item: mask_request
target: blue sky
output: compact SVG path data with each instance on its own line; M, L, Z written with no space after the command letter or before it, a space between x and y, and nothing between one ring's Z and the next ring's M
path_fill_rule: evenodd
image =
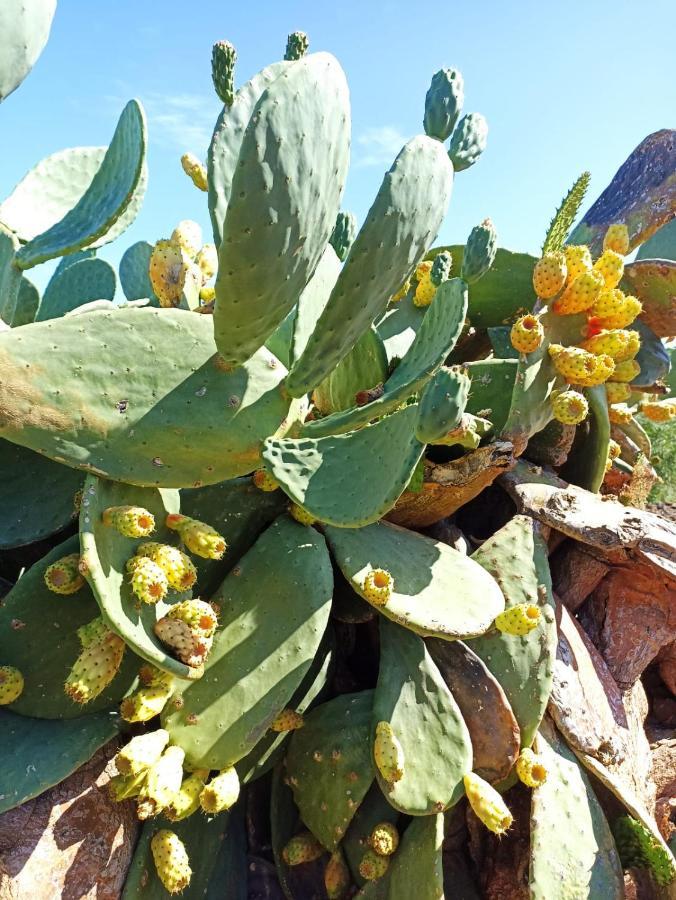
M0 108L0 196L5 197L25 172L42 157L64 147L108 143L125 101L134 95L142 101L148 114L150 183L143 210L133 228L99 254L115 263L130 242L167 236L180 218L196 218L209 235L206 195L196 191L180 171L179 156L187 149L203 157L219 107L210 80L210 48L215 39L230 39L238 48L237 84L283 55L286 33L297 28L308 32L312 49L334 52L345 69L352 93L352 160L344 203L362 221L383 175L405 140L422 129L424 98L432 74L442 66L458 66L465 79L465 112L482 111L489 123L489 148L476 166L457 175L450 209L440 235L442 242L463 242L471 227L488 215L494 220L502 246L536 252L555 206L579 173L587 168L593 173L589 199L597 197L629 152L650 132L675 125L676 83L673 73L673 36L676 32L676 4L673 0L565 2L450 2L435 5L398 2L289 2L227 3L222 0L92 3L81 0L59 0L50 42L31 76Z

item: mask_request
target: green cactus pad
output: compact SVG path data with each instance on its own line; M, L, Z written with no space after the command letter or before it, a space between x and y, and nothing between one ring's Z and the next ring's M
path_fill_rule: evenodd
M493 350L494 357L502 359L519 359L519 352L515 349L511 343L510 335L511 329L508 325L491 327L486 330Z
M536 749L547 769L547 781L532 792L529 891L533 900L549 900L560 895L564 884L567 896L588 900L613 900L624 896L623 873L610 828L586 775L571 752L548 723L544 723L537 738Z
M0 320L10 326L15 316L21 281L21 273L14 264L15 255L21 245L15 235L0 224Z
M51 719L70 719L107 709L119 702L134 682L140 663L131 652L126 652L120 670L111 683L98 697L84 706L74 702L64 692L64 684L71 667L82 650L76 629L100 615L97 604L88 585L71 595L65 596L52 593L44 583L44 572L49 565L64 556L78 551L78 538L72 537L52 550L41 560L28 569L5 597L0 608L0 657L4 664L17 667L24 675L24 691L11 706L11 710L22 715Z
M287 776L304 823L330 852L336 849L374 778L371 757L371 726L373 691L365 691L355 694L343 694L315 708L306 718L304 727L295 732L290 742L286 760Z
M61 530L77 517L76 502L76 492L81 488L84 478L82 473L61 465L15 444L0 439L0 469L4 475L0 482L0 508L11 511L11 515L3 516L0 522L0 550L27 545L43 539Z
M449 203L454 173L442 145L433 138L418 135L406 144L386 175L376 198L355 240L333 291L302 356L293 367L287 381L289 394L299 397L319 384L351 349L364 331L384 312L391 296L397 291L434 240Z
M219 367L210 318L179 310L129 309L102 311L35 324L0 334L3 376L0 393L0 435L69 465L126 482L167 487L193 487L243 475L257 467L262 439L277 430L289 410L280 385L287 370L264 349L242 368L228 374ZM64 380L65 360L69 377Z
M103 511L110 507L126 505L140 506L154 514L156 527L150 539L163 543L175 543L175 532L169 531L164 524L167 514L179 512L179 492L119 484L88 476L84 485L80 516L80 538L82 563L104 619L110 628L120 635L131 649L145 660L179 678L195 678L196 672L167 654L166 650L156 637L153 630L155 622L167 613L173 603L190 597L190 592L180 593L170 591L166 598L154 605L141 604L132 592L125 565L143 539L136 540L127 538L102 522Z
M520 745L520 733L518 724L502 687L483 662L467 645L460 641L445 641L431 638L426 641L428 650L459 708L471 738L473 754L472 770L488 781L495 782L507 777L519 753Z
M224 538L229 549L220 561L196 557L193 559L198 575L195 593L208 597L214 593L225 577L251 547L260 535L287 507L286 497L282 491L264 492L255 487L251 479L242 477L203 488L181 490L181 513L213 526Z
M316 269L335 224L346 176L349 153L349 99L345 76L336 60L329 54L317 52L286 68L263 92L245 132L234 176L220 245L214 323L216 343L226 363L237 366L250 357L288 314Z
M425 387L419 401L419 414L416 426L416 435L421 442L434 443L442 439L460 424L466 406L470 383L469 377L459 370L442 367L430 380Z
M659 382L668 382L671 362L669 352L660 338L639 317L629 328L638 332L641 339L641 347L635 359L640 366L641 370L639 374L631 383L632 389L652 393L654 386Z
M376 776L381 789L393 806L408 815L423 816L442 811L452 806L464 795L463 776L472 769L472 746L469 732L455 700L421 638L407 629L380 619L380 668L373 702L372 737L379 721L389 722L404 751L403 777L393 784L388 784L377 771Z
M300 296L294 321L290 358L293 362L301 356L332 291L341 270L341 263L332 245L327 245L313 275Z
M456 172L463 171L476 163L484 151L487 143L488 126L484 117L479 113L470 113L462 117L451 136L449 147L449 157Z
M119 269L120 284L127 301L132 301L149 297L152 306L159 306L159 302L153 291L149 276L149 267L153 246L145 241L138 241L130 246L125 252L120 260Z
M287 369L291 363L291 347L295 322L297 307L294 307L277 328L268 338L265 343L265 347L274 355L279 359Z
M41 54L48 39L56 6L56 0L5 0L0 11L0 103L19 86L30 71Z
M114 269L109 263L101 259L95 258L83 260L66 268L60 273L54 275L47 285L34 321L43 321L61 316L91 301L101 299L110 300L114 298L116 287L116 278Z
M275 716L284 708L310 667L328 621L333 580L330 559L322 535L282 516L265 532L227 577L212 599L220 606L219 627L201 679L183 688L181 708L168 708L163 717L164 726L170 732L172 741L185 750L187 760L193 765L219 769L232 765L245 756L265 733Z
M357 394L383 385L388 376L388 364L387 355L382 341L376 329L371 326L360 338L352 349L329 375L313 392L313 402L323 412L330 413L354 407Z
M413 303L414 290L410 289L406 296L396 303L390 305L383 316L376 321L376 326L385 346L389 361L401 360L408 351L427 313L427 308L418 307Z
M470 649L480 657L503 688L520 728L522 747L529 747L547 706L551 688L557 639L547 547L536 522L527 516L517 515L483 544L471 557L491 574L502 589L507 608L523 603L537 605L542 613L538 626L525 636L514 636L495 631L472 640L469 644Z
M400 817L399 811L393 808L383 794L376 781L366 794L354 816L341 845L355 881L360 887L367 882L359 873L359 865L364 854L369 848L368 840L375 826L383 821L396 825Z
M642 260L676 260L676 216L656 231L646 242L641 244L635 258L637 261Z
M411 396L419 391L441 366L455 344L461 332L467 308L467 286L459 279L454 279L441 285L437 290L434 301L428 310L409 349L385 384L382 397L362 406L357 406L307 425L303 433L313 437L331 434L339 434L361 426L375 418L395 410Z
M389 883L388 900L410 900L415 897L419 900L438 900L444 896L444 884L442 854L442 848L444 836L444 818L443 813L422 818L413 819L404 833L400 847L393 859L389 873Z
M32 282L23 275L20 281L15 309L10 324L11 328L29 324L34 321L40 302L40 295L38 290Z
M116 736L118 729L118 718L107 712L81 717L75 720L58 719L50 720L25 717L2 708L0 712L0 729L3 739L0 749L0 764L2 768L4 789L0 795L0 814L19 806L59 783L88 761L98 749Z
M433 636L449 640L482 634L504 608L504 599L497 582L472 560L445 544L393 525L380 523L359 529L324 528L331 551L346 579L364 599L363 582L366 573L375 567L387 570L394 578L394 589L386 605L376 607L384 616L422 636Z
M102 161L85 192L74 206L58 222L28 241L17 254L17 264L24 269L93 244L106 235L125 213L142 181L147 138L144 112L137 101L132 100L125 107L120 117L115 133Z
M676 130L663 129L648 136L636 147L615 174L610 184L590 208L568 239L569 244L588 244L594 257L600 254L604 235L609 225L620 222L627 226L630 239L630 251L645 241L663 225L673 218L676 211Z
M644 308L640 319L660 337L669 337L676 333L676 304L673 299L676 295L676 264L673 260L653 259L641 259L627 265L624 271L624 288L628 293L637 296Z
M425 447L413 435L418 406L412 405L393 413L373 425L356 432L314 439L266 439L262 456L270 471L291 499L320 521L345 528L358 527L369 524L379 519L392 507L407 485Z
M611 428L608 415L608 407L605 386L601 385L584 390L589 406L589 417L576 429L574 442L564 466L560 473L562 478L570 482L594 493L598 492L605 477Z

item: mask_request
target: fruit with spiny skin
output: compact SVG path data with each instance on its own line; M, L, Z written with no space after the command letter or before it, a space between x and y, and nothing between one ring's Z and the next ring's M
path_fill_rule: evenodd
M324 852L324 848L311 832L304 831L290 839L290 840L283 849L282 854L284 860L287 865L292 866L298 865L313 861L319 858Z
M24 679L20 670L12 666L0 666L0 706L11 704L20 696L23 691L24 685Z
M397 292L390 298L390 302L397 302L404 298L408 293L411 287L411 280L409 277L403 284Z
M621 308L615 313L606 317L599 317L596 324L602 329L622 329L632 324L641 313L643 309L641 302L635 296L626 296Z
M149 768L145 782L139 794L137 809L138 818L143 820L156 815L168 806L180 789L182 781L183 763L185 754L183 750L176 746L168 746L159 759Z
M145 508L128 505L128 506L109 507L103 511L102 518L104 525L115 528L121 535L131 538L137 538L146 537L152 533L155 527L155 520L153 515Z
M367 850L359 864L359 873L366 881L375 881L383 877L389 868L389 857L380 855L371 850Z
M381 856L389 856L396 852L399 844L399 834L397 829L394 824L386 821L377 824L373 829L369 837L369 845L374 852Z
M603 250L611 250L623 256L628 255L630 244L629 233L626 225L621 223L616 223L609 226L604 236L603 245Z
M417 266L415 272L415 278L419 281L429 277L433 264L432 260L422 260Z
M212 559L221 559L227 548L223 537L214 529L208 525L192 518L178 514L169 514L166 519L166 525L169 529L177 531L188 549L193 553L203 558Z
M216 94L228 109L232 105L234 98L234 68L236 63L237 55L235 47L229 41L218 41L212 46L212 78Z
M614 316L623 310L625 302L625 296L624 292L617 288L609 289L605 288L599 294L595 302L589 311L589 315L601 319Z
M272 492L280 488L279 482L265 469L258 469L253 476L253 483L258 489L264 492Z
M613 374L613 381L629 383L635 379L641 372L641 368L638 362L632 358L621 362L616 362Z
M240 791L240 784L238 774L233 766L222 771L205 786L201 792L199 800L202 808L205 813L212 815L222 812L231 808L238 799Z
M151 843L151 850L158 877L169 894L181 893L189 885L192 875L188 854L182 841L175 833L167 829L161 829L152 836Z
M515 765L517 775L522 783L531 788L536 788L544 784L547 778L547 769L540 757L535 754L531 748L523 748Z
M567 276L567 268L565 255L561 252L547 253L535 263L533 274L533 287L538 297L548 300L554 297L561 291L565 284Z
M657 423L661 423L669 421L676 418L676 399L671 398L658 401L644 401L639 408L643 415L651 421Z
M350 883L350 872L346 863L340 850L336 850L331 856L324 871L324 884L328 900L339 900L345 895Z
M405 762L404 751L389 722L382 721L377 724L373 749L374 761L384 780L389 783L395 783L403 778Z
M463 781L470 806L476 815L489 830L498 835L506 833L512 824L513 818L501 795L486 781L475 773L471 772L464 776Z
M603 277L597 272L584 271L569 282L561 296L552 303L552 310L559 315L572 315L588 310L596 301L603 286Z
M473 284L485 275L492 266L497 252L497 236L495 228L490 218L487 218L479 225L472 229L466 243L462 262L461 277L469 284Z
M120 705L120 715L126 722L143 722L148 721L161 713L172 694L174 689L171 677L167 683L150 685L143 687L123 699Z
M621 351L614 357L616 364L633 359L637 354L641 347L641 342L639 332L632 330L624 332L629 335L628 336L627 342L625 350Z
M589 409L587 401L583 394L572 390L568 390L559 392L552 397L552 412L555 419L563 424L576 425L583 421L587 417Z
M197 599L189 599L173 605L167 614L171 618L183 621L194 631L200 632L207 637L212 637L218 624L218 620L213 607L207 602Z
M612 289L616 288L622 278L624 271L624 262L621 255L610 249L606 249L594 264L593 270L597 272L602 276L607 289Z
M197 578L196 568L188 556L177 548L170 545L153 542L145 542L138 547L136 553L140 557L147 557L160 567L166 576L169 587L179 591L189 590L194 584Z
M623 355L629 347L630 333L636 333L618 329L613 330L604 330L593 336L586 339L582 344L582 348L594 354L606 354L615 359Z
M568 245L563 248L567 270L567 283L571 282L581 274L592 270L592 258L588 247L584 245Z
M200 290L199 296L202 306L213 303L215 300L215 287L212 285L203 286Z
M194 260L198 253L202 244L202 230L198 223L192 220L182 220L174 229L171 236L171 241L183 250L191 260Z
M44 575L44 580L47 587L52 592L63 595L70 595L81 589L85 583L85 579L80 573L78 567L80 556L77 552L66 556L56 561L46 568Z
M111 682L119 670L126 645L123 640L111 631L107 631L100 640L94 640L86 644L76 660L66 680L64 688L67 695L75 702L85 704L96 698Z
M177 244L170 240L160 240L155 245L151 254L149 266L149 276L153 290L159 301L161 306L168 308L179 306L183 293L186 281L191 265L191 260L187 253Z
M208 769L198 769L183 780L180 788L169 804L163 811L164 816L173 822L180 821L190 816L200 809L200 796L209 774Z
M367 573L364 580L363 591L367 598L378 605L386 605L390 598L394 587L394 583L392 575L388 571L381 569L373 569Z
M213 243L208 243L203 245L197 254L195 261L201 271L203 279L205 282L212 278L216 272L218 267L218 258L217 249Z
M413 301L415 306L421 308L429 306L433 301L436 291L436 286L432 283L429 273L418 281Z
M556 369L569 383L585 386L593 386L604 382L613 373L614 365L612 358L606 355L599 356L578 347L564 347L559 344L550 344L548 351Z
M181 165L185 173L191 180L198 189L204 192L208 191L208 182L207 169L193 153L184 153L181 158Z
M311 526L317 521L310 513L297 504L291 503L289 506L289 513L299 523L306 526Z
M630 384L612 381L607 381L605 385L608 404L622 403L628 400L631 394Z
M114 761L119 773L125 775L137 775L146 771L158 761L169 742L169 733L163 729L139 735L133 738L116 754Z
M534 352L542 343L544 339L544 329L538 317L531 314L528 314L519 318L513 325L510 332L510 339L513 347L520 353L528 354Z
M625 404L613 404L608 406L608 414L610 422L618 425L631 423L633 419L633 411Z
M180 619L166 615L155 623L154 630L156 635L161 642L171 649L176 657L186 665L192 668L198 668L204 664L212 645L213 639L206 636L203 632L194 630L185 622Z
M539 608L533 604L525 603L520 603L506 609L495 618L494 625L501 633L514 636L522 636L527 634L537 627L541 618L541 613Z
M166 596L168 589L168 579L163 569L148 556L133 556L127 562L126 567L130 575L131 587L134 594L141 602L148 604L155 604Z
M270 730L281 733L296 730L303 727L304 723L303 715L290 708L286 708L279 713L273 720L270 725Z

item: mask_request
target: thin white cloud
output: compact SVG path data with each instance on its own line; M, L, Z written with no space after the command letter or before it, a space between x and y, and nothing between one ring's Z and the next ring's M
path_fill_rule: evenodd
M163 145L175 148L182 152L190 151L205 157L219 110L218 99L197 94L185 93L170 95L150 92L141 97L147 112L151 140Z
M407 136L403 134L395 127L389 125L369 128L356 138L356 143L359 150L356 156L355 165L359 167L390 165L407 140Z

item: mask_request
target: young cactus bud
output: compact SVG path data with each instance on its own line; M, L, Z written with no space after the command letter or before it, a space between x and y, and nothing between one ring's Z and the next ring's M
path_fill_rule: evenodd
M93 620L79 627L76 633L82 647L85 648L93 644L104 640L110 630L104 621L102 617L98 617Z
M536 295L542 299L549 300L561 291L565 284L567 276L567 267L564 252L554 252L546 254L536 262L533 272L533 285Z
M641 368L638 362L633 359L629 359L622 362L616 363L613 375L613 380L617 382L630 383L640 374Z
M373 569L366 574L363 587L364 593L367 599L380 606L385 606L390 599L394 586L394 581L392 576L388 571L381 569Z
M389 857L379 855L372 850L367 850L359 864L359 873L366 881L375 881L383 877L387 871L389 866Z
M381 856L389 856L395 853L399 844L399 834L397 828L390 822L384 821L376 825L373 829L369 838L369 845L374 852Z
M486 781L471 771L463 779L466 792L470 806L476 815L489 830L496 834L501 835L507 832L513 821L512 816L501 795Z
M655 423L663 423L676 418L676 399L671 398L658 401L646 401L641 404L640 409L641 413L649 420Z
M191 259L179 245L172 241L160 240L155 245L151 254L149 266L149 276L153 290L162 307L169 308L179 306L191 264Z
M332 855L324 871L324 884L328 900L341 900L345 895L350 883L350 871L339 848Z
M625 402L630 398L631 392L630 386L626 383L611 381L607 381L605 385L607 400L609 404L621 403Z
M210 526L197 520L178 514L169 514L166 519L167 528L178 532L182 540L191 552L203 558L212 559L221 559L227 548L225 540L217 531Z
M630 334L637 333L619 329L612 330L604 330L582 342L582 347L589 352L595 354L606 354L615 359L623 355L628 350L630 339Z
M182 220L174 229L171 236L171 241L182 249L192 261L195 259L199 251L202 244L202 230L198 223L192 220Z
M486 148L487 143L488 125L483 115L476 113L470 113L462 118L455 129L451 137L448 154L456 172L462 171L474 165Z
M373 751L375 763L383 779L390 784L397 782L403 777L405 761L403 748L396 736L389 722L382 721L377 724Z
M553 312L559 315L570 315L579 313L590 309L596 301L603 287L603 279L599 272L582 272L569 283L563 293L552 305Z
M312 515L303 508L295 503L291 503L289 506L289 513L299 523L306 526L312 526L317 520Z
M510 333L510 338L512 345L519 353L528 354L533 352L540 347L544 339L544 329L538 317L532 314L528 314L519 318L512 327Z
M157 874L164 887L169 894L181 893L189 885L192 875L188 854L182 841L175 833L167 829L163 829L156 832L151 840L151 850Z
M134 506L108 507L102 514L103 525L114 527L121 535L131 538L137 538L146 537L152 533L155 527L155 520L153 515L146 509Z
M145 782L139 794L137 813L139 819L144 820L156 815L168 806L180 789L182 781L182 769L185 752L177 746L168 746L161 757L149 768Z
M436 287L431 280L430 273L423 276L418 282L413 300L415 307L422 308L429 306L433 301L436 291Z
M184 153L181 158L181 165L184 172L191 180L196 188L204 192L208 192L208 182L207 169L193 153Z
M77 592L85 584L85 580L78 570L78 566L80 557L78 553L74 553L61 558L46 568L44 575L44 580L47 587L52 592L63 595L69 595Z
M348 254L356 235L356 217L350 212L340 211L337 216L335 225L329 241L339 259L344 262Z
M311 862L319 858L324 853L324 848L310 831L304 831L292 838L283 849L282 854L285 863L289 866L293 866Z
M229 41L218 41L212 47L212 78L216 94L226 107L231 107L234 100L234 71L237 55L235 47Z
M173 683L159 684L143 687L123 699L120 706L120 715L126 722L144 722L148 721L161 713L173 692Z
M195 261L201 270L203 281L206 282L214 276L218 267L218 256L216 246L212 243L208 243L203 245L197 254Z
M137 797L145 781L146 773L144 770L142 773L135 775L125 775L119 774L112 777L109 781L107 786L108 794L111 800L115 802L120 802Z
M240 784L238 774L233 766L222 771L205 786L200 794L199 803L206 814L214 815L229 809L236 803L240 792Z
M197 578L197 572L195 566L187 555L178 549L172 546L155 542L147 542L140 545L137 549L137 557L147 557L162 569L166 577L169 587L181 592L188 590L194 585Z
M118 773L125 775L136 775L144 773L160 759L169 742L169 733L163 729L139 735L131 739L115 756L114 760Z
M279 482L265 469L258 469L253 476L253 483L258 489L264 492L272 492L280 488Z
M120 668L125 648L124 640L108 630L101 640L88 643L77 658L66 680L65 692L75 702L85 704L96 698L111 682Z
M431 282L435 287L439 287L443 283L449 279L452 267L452 254L448 251L442 251L437 253L432 262L432 266L430 270L429 277Z
M609 421L613 424L621 425L631 423L633 419L633 411L625 404L612 404L608 408Z
M470 234L464 251L461 276L469 284L476 282L490 269L493 264L497 250L497 235L491 219L485 219L480 225L473 228Z
M176 657L186 665L192 668L198 668L203 665L211 648L213 639L206 636L203 632L194 630L182 620L166 615L155 623L154 630L156 635L160 641L172 650Z
M158 564L148 557L144 556L134 556L127 561L126 568L130 574L131 588L136 597L142 602L148 604L155 604L166 596L168 589L168 582L166 574Z
M611 250L624 257L628 254L630 246L630 242L628 229L626 225L619 223L609 225L604 237L603 244L603 250Z
M209 773L207 769L199 769L183 779L180 789L163 812L164 816L173 822L180 821L188 817L200 809L200 796Z
M538 626L541 616L540 609L535 605L526 603L522 603L513 606L506 609L495 618L494 625L501 633L514 636L522 636L527 634Z
M302 728L304 724L304 720L302 715L296 711L290 708L285 708L275 717L270 725L270 730L281 733L296 730Z
M522 783L531 788L536 788L544 784L547 778L547 771L546 767L540 758L529 748L524 748L520 753L515 766L517 774Z
M24 687L24 678L21 672L17 668L10 666L0 666L0 706L11 704L21 695Z
M446 141L450 136L462 110L464 99L464 83L462 75L458 70L451 68L444 68L435 73L433 77L425 98L424 129L427 135L442 142Z
M172 606L168 613L169 617L186 623L190 629L201 633L208 637L212 637L218 624L217 617L213 607L209 603L196 599L189 599Z
M603 277L606 289L612 289L616 288L622 278L624 271L624 262L622 256L612 250L606 249L593 266L593 270L599 273Z
M552 397L552 412L555 420L568 425L576 425L582 422L587 417L589 409L587 401L583 394L572 390L560 391Z
M568 245L563 248L567 270L567 283L570 283L583 273L588 272L592 270L592 260L589 248L585 245Z
M309 47L309 38L304 32L299 31L288 34L284 59L288 61L295 61L300 59L306 54Z

